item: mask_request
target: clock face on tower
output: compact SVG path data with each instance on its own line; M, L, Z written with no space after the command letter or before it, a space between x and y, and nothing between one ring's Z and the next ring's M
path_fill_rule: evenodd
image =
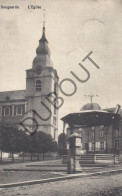
M35 73L36 75L40 75L42 73L42 69L39 65L37 68L36 66Z

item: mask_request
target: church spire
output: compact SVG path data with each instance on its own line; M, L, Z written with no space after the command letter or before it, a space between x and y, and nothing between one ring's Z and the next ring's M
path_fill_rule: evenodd
M46 38L45 31L45 12L44 14L44 19L43 23L42 36L40 40L39 39L39 44L36 50L36 56L33 61L33 68L36 69L34 68L42 66L40 67L46 67L44 66L48 67L52 66L52 62L50 58L50 51L48 46L48 42Z
M41 39L38 41L46 41L48 44L48 42L46 38L45 31L45 25L43 21L43 26L42 35Z
M48 42L45 35L45 9L43 9L44 11L43 15L44 17L43 23L42 36L40 40L38 41L47 41L48 44Z
M48 47L48 42L46 38L45 31L45 26L43 22L42 36L40 40L39 41L39 45L36 50L37 55L46 54L50 56L50 51Z

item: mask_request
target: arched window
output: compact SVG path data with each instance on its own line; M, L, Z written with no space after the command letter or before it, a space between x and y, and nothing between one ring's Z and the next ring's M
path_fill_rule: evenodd
M41 91L41 82L42 81L38 80L36 82L36 91Z
M22 115L22 107L20 106L19 105L16 109L16 115Z
M9 116L10 114L10 108L8 107L7 106L4 110L4 116Z

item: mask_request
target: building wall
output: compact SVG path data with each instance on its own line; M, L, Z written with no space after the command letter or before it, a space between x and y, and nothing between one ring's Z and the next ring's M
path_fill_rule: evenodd
M53 105L47 101L46 96L50 93L56 91L56 92L58 96L58 78L56 72L53 68L49 67L45 67L39 77L35 74L33 69L27 70L26 88L27 88L24 92L25 95L23 97L23 92L19 91L15 91L4 92L5 96L0 101L0 118L4 117L9 119L10 117L15 118L13 117L19 116L22 118L22 122L24 122L24 125L28 127L32 127L33 125L32 118L35 118L38 124L38 130L36 131L42 131L48 134L51 134L53 139L57 140L58 142L58 111L54 109ZM36 91L35 81L38 79L41 80L41 91ZM5 109L9 107L9 115L5 115ZM50 114L51 111L51 117L47 120L43 120L40 118L42 118L46 119ZM20 108L21 106L21 114L18 114L18 107ZM28 112L32 110L36 111L38 115L32 112ZM41 103L41 101L45 104L47 108L44 107ZM13 100L13 94L17 96ZM54 98L54 97L50 98L53 102ZM27 119L28 117L31 117L31 119ZM10 97L7 95L11 95ZM24 121L26 119L28 120ZM56 90L55 88L56 85ZM22 99L19 98L24 98Z
M20 101L16 102L8 101L7 104L5 100L4 102L0 103L0 116L3 117L18 116L18 115L22 116L25 112L25 101ZM7 115L5 111L7 107L8 109L9 107L9 111L10 111L8 115ZM20 112L18 110L18 108L21 108L21 115Z
M37 114L38 115L34 114L34 117L38 123L39 127L38 126L38 131L42 131L46 133L50 133L52 136L52 137L56 139L57 142L58 138L57 137L58 133L58 111L54 109L54 107L46 98L46 97L48 94L53 92L56 91L56 92L58 96L58 79L57 75L55 71L52 67L44 67L43 69L42 67L42 71L39 76L38 74L37 76L33 69L29 70L26 71L27 75L26 79L27 97L27 112L31 111L29 110L34 110ZM36 90L36 81L39 80L41 81L41 90L39 91ZM54 99L54 95L53 93L53 97L49 97L49 99L53 101ZM42 101L44 104L44 105L41 103ZM56 89L55 89L55 85L56 85ZM55 131L55 135L54 133Z
M107 153L112 153L113 151L114 146L113 145L113 132L114 128L111 124L108 128L107 140L106 145L107 143Z
M105 126L87 127L82 127L74 125L74 127L69 127L67 130L67 136L70 137L68 136L72 133L78 133L81 135L82 139L82 150L86 150L87 153L122 153L122 125L121 123L119 130L119 135L116 135L116 130L114 126L114 125ZM115 140L119 141L118 144L119 142L118 151L116 148L115 144ZM95 150L94 147L94 142L95 144Z

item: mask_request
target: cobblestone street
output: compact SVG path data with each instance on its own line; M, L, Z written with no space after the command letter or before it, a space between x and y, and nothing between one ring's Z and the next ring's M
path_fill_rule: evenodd
M20 195L25 196L63 196L89 196L99 196L107 195L114 196L118 196L122 195L122 174L116 174L112 175L106 175L90 177L79 178L70 180L66 180L57 182L52 182L44 184L37 185L33 185L20 187L13 188L1 189L1 191L0 195L9 196L16 196ZM118 189L119 187L119 191L117 191Z

